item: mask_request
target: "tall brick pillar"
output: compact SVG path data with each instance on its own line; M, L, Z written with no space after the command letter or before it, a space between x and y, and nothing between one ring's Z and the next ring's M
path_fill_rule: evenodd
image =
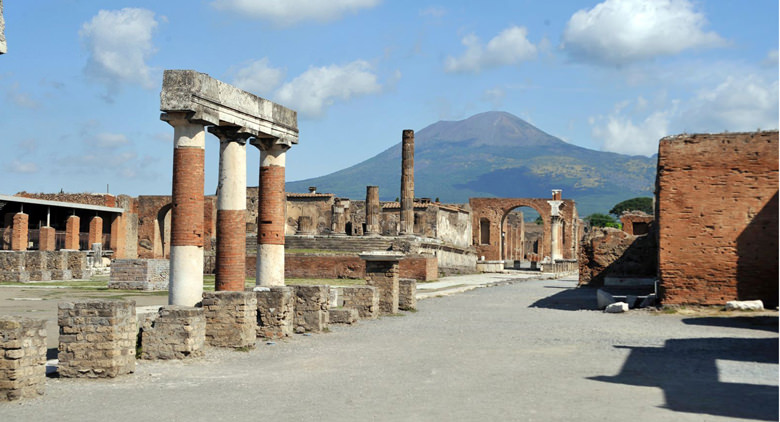
M251 143L260 150L260 164L258 198L258 219L256 281L257 286L284 286L284 251L286 218L285 177L285 168L286 152L290 146L277 143L275 139L254 139Z
M380 235L381 231L380 220L380 213L379 190L379 186L367 186L366 189L365 215L366 227L364 234L367 236L375 236Z
M204 192L205 129L202 123L188 121L185 113L165 113L160 118L174 127L174 138L172 192L171 237L169 300L169 305L194 306L202 301L203 283Z
M29 215L22 212L18 212L13 217L13 227L11 243L11 249L15 251L23 251L27 250L28 244Z
M410 128L402 131L402 165L401 186L400 209L400 235L412 235L414 232L414 133Z
M215 291L243 291L245 282L246 242L246 142L250 135L239 133L239 127L231 126L210 127L209 131L220 139L219 177L217 192L217 221L216 234L217 244L215 274Z
M64 248L70 250L79 250L80 248L79 244L80 224L80 217L73 215L67 219L66 223L65 246Z
M90 221L88 239L88 243L90 246L95 243L102 243L103 223L103 219L98 216L94 216Z
M48 226L44 227L41 227L39 233L39 251L54 251L56 248L55 233L56 233L54 228Z
M113 252L114 259L122 259L126 258L126 247L125 232L126 228L123 214L115 214L111 223L111 227L110 248Z

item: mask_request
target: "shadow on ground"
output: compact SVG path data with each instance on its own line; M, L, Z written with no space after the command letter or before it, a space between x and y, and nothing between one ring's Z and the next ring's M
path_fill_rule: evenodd
M614 346L620 348L630 349L630 353L619 373L614 376L600 376L588 378L592 380L638 386L658 387L663 390L667 408L674 411L739 418L778 421L778 389L775 369L769 376L775 385L762 385L753 372L743 370L730 371L724 382L716 361L737 361L737 365L747 366L755 362L769 364L778 364L778 342L776 338L698 338L667 340L663 347Z
M552 289L565 289L537 301L530 305L530 307L575 311L578 310L598 310L596 296L597 288L585 287L573 288L557 286L545 286L545 288Z
M689 325L712 326L761 330L773 332L778 332L778 317L770 316L741 316L737 317L711 317L689 318L683 319L682 322Z

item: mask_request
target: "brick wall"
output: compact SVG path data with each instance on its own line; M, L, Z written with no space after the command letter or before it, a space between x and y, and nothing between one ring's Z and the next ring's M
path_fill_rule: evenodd
M356 279L365 277L365 262L357 256L343 255L287 254L285 258L285 278L351 278ZM399 264L400 277L405 278L412 278L422 282L438 279L438 262L436 257L422 256L410 256L401 260ZM247 257L247 276L255 275L254 262L254 257Z
M681 135L662 139L659 146L656 213L659 233L659 271L664 304L699 304L714 305L737 299L763 299L766 306L777 306L778 290L778 131L770 132L699 135Z
M637 277L655 277L657 272L657 259L658 249L654 232L641 236L636 236L614 228L600 228L594 227L582 240L579 252L579 285L602 286L606 276Z

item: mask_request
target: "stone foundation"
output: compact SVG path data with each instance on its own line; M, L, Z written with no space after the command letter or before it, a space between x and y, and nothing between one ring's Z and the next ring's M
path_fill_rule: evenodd
M206 322L206 343L212 346L237 348L254 347L256 339L257 311L257 299L254 292L218 291L220 292L203 292L202 306L204 310Z
M256 329L257 337L272 339L284 338L293 334L294 330L295 306L295 293L293 287L287 286L275 286L255 292L257 300L257 325Z
M404 278L399 280L399 298L398 305L399 309L404 310L416 310L416 279L411 279Z
M113 378L119 375L135 372L135 352L137 329L134 301L100 300L93 299L58 303L59 343L59 374L63 377Z
M0 251L0 282L18 282L83 279L91 277L92 272L87 263L87 251L76 251L62 250L60 251Z
M340 306L347 308L352 308L358 311L359 318L364 319L377 319L379 312L379 292L375 287L369 286L347 286L340 288L341 294Z
M169 281L170 265L169 260L163 259L117 259L112 261L110 272L110 280L108 284L108 289L159 291L167 290L169 286Z
M295 312L294 323L296 332L320 332L327 328L329 321L329 286L325 285L305 286L304 285L294 286L295 296Z
M44 394L46 371L45 367L47 350L45 321L21 317L5 316L0 316L0 401L8 401L35 397Z
M147 317L141 331L141 358L153 360L183 359L201 357L204 352L206 328L206 322L203 308L169 305L161 308L157 313Z
M329 323L334 324L348 324L350 325L356 323L359 317L358 310L351 308L343 308L339 309L329 309Z

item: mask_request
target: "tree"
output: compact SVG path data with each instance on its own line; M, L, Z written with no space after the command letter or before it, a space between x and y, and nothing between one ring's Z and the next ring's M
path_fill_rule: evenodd
M653 207L653 199L649 197L637 197L620 202L616 205L608 212L618 217L623 213L627 211L642 211L653 216L654 212Z
M615 220L612 216L606 214L594 213L584 219L588 223L593 227L606 227L621 228L620 223Z

